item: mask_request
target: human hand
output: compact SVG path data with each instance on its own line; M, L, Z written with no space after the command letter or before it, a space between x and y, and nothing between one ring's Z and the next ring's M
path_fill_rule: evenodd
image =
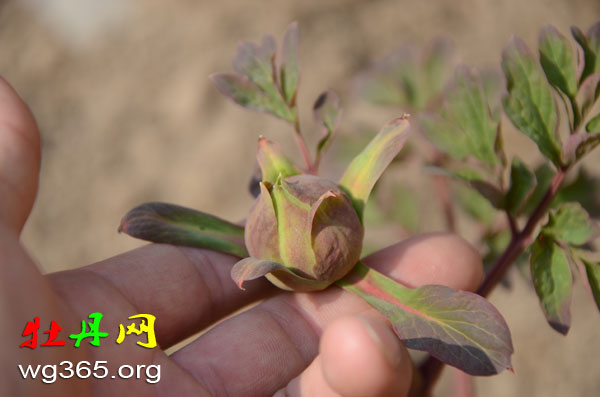
M31 113L6 82L0 80L0 261L2 293L0 334L7 350L0 358L2 372L0 395L87 395L145 395L154 392L158 395L290 395L347 396L406 395L411 384L412 364L406 350L397 339L386 320L359 297L335 287L316 293L284 293L263 279L246 283L246 291L240 291L228 275L237 258L211 251L160 245L149 245L86 267L43 276L19 241L19 236L35 198L39 165L39 135ZM456 289L475 290L481 281L482 271L479 255L459 237L445 234L416 236L364 259L366 264L411 287L427 284L444 284ZM100 328L113 334L127 317L141 312L156 316L156 335L160 348L145 349L126 339L120 346L105 339L99 348L85 342L77 350L71 346L28 349L18 347L24 340L19 334L20 327L38 315L42 322L40 333L51 319L63 326L63 334L78 331L91 312L105 313ZM161 365L161 381L149 385L142 379L59 379L51 385L21 377L16 366L31 364L57 364L65 360L73 362L105 360L111 370L125 364ZM226 319L169 357L163 350L208 327L223 318L258 300L257 306Z

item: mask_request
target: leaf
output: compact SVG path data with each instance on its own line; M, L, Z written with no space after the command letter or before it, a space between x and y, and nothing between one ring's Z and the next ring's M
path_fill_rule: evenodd
M424 80L426 92L426 98L425 103L429 103L434 98L440 94L448 77L448 71L451 71L451 60L453 52L452 46L447 40L439 39L431 43L430 48L425 58L423 67L424 75Z
M468 186L463 184L455 184L452 190L453 196L457 201L459 206L470 216L477 221L482 223L487 226L492 227L495 217L496 212L494 208L486 198L485 198L475 190Z
M157 202L151 202L140 205L129 211L122 220L118 230L131 236L152 242L211 249L242 257L248 255L244 243L244 228L211 215L176 205Z
M591 75L584 80L580 86L576 97L576 101L580 107L581 111L582 117L586 116L593 108L595 104L600 96L600 72Z
M557 166L561 165L561 149L556 132L557 120L556 106L548 84L534 57L525 44L519 38L513 38L505 48L502 55L502 68L506 77L508 94L503 97L503 104L506 114L516 127L534 141L544 156L551 160Z
M247 77L229 73L215 73L210 76L211 79L221 93L243 107L253 110L270 113L278 117L291 122L295 119L295 115L293 111L286 106L281 100L275 99L269 96Z
M434 144L454 157L460 160L467 155L471 155L488 164L498 164L498 159L495 154L495 142L497 133L498 123L490 112L480 78L472 73L464 66L459 66L456 71L453 85L447 94L447 98L441 111L439 117L424 118L424 127L428 137Z
M600 142L600 127L599 132L593 133L578 133L570 135L563 149L564 155L564 159L570 163L576 162L594 149Z
M393 194L394 200L391 215L393 220L397 222L412 233L416 233L418 231L420 223L420 199L416 191L408 187L397 184L394 189ZM385 219L389 222L389 217Z
M586 124L586 128L585 126L587 132L600 132L600 114L599 114L595 116ZM595 147L597 143L593 145Z
M247 257L241 260L234 265L231 271L231 277L238 287L243 290L243 282L253 280L265 276L274 284L280 288L290 291L301 292L307 292L326 288L330 284L327 282L312 280L299 275L282 265L276 262Z
M545 162L536 168L534 172L537 184L533 192L529 198L526 202L521 212L525 214L531 214L539 203L550 186L555 173L551 166L546 162Z
M317 153L319 154L324 151L331 141L340 121L341 115L341 110L338 97L333 91L327 90L319 95L313 106L313 114L316 121L322 128L322 135L317 145Z
M510 187L506 195L506 209L513 215L518 215L521 208L534 191L537 182L535 176L519 158L515 156L511 163L511 182Z
M406 116L395 119L387 123L366 147L353 159L340 180L339 185L349 196L352 200L353 204L362 223L363 215L363 209L373 187L383 172L400 151L408 138L409 134L409 123Z
M574 98L577 92L577 86L575 64L575 60L571 46L569 42L555 27L548 25L541 30L539 38L539 44L540 62L550 84L561 91L570 98Z
M594 232L594 228L586 211L579 203L571 202L573 203L565 203L560 206L557 211L551 211L549 215L549 219L546 225L542 228L541 233L554 239L574 245L581 245L587 242L592 236Z
M281 174L282 179L291 176L301 174L295 166L281 151L279 145L260 136L258 142L257 159L262 175L262 182L266 181L274 183Z
M260 46L254 43L244 41L239 44L235 55L232 61L233 69L239 75L247 77L271 98L276 98L279 94L275 82L274 62L276 47L275 39L269 35L265 35Z
M566 202L579 202L591 216L595 218L600 217L600 181L588 173L585 168L580 167L577 175L573 180L567 181L559 191L551 205L555 208L559 205Z
M514 352L509 329L501 314L485 299L478 295L463 291L456 291L448 287L437 285L428 285L414 289L407 288L359 262L350 274L336 283L343 288L358 295L383 314L392 324L394 331L408 348L426 351L444 363L454 366L471 375L492 375L511 368L510 356Z
M429 172L435 174L442 175L454 178L466 183L466 185L477 191L482 196L488 200L495 208L502 208L504 205L504 199L503 194L499 188L487 181L485 177L484 177L476 171L468 168L454 171L447 170L439 167L426 167L425 169Z
M581 259L585 266L588 280L594 299L599 310L600 310L600 263L596 262L592 262L582 258Z
M283 96L289 105L293 106L295 103L297 92L297 88L299 81L298 52L299 31L297 22L293 22L286 30L282 44L281 62L280 69L280 83Z
M552 328L564 335L568 333L571 321L570 306L571 300L572 278L567 258L561 248L550 239L540 235L531 247L531 257L530 261L531 267L532 280L542 308L548 322Z
M574 38L582 49L584 57L584 66L579 80L580 86L587 77L596 72L600 71L600 65L596 54L592 48L590 48L587 37L583 33L578 27L573 26L571 29L571 33Z

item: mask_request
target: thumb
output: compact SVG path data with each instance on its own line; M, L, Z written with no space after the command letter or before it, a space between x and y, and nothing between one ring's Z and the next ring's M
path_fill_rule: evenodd
M40 139L38 129L35 121L27 106L13 89L4 79L0 77L0 216L0 225L6 227L18 235L21 231L34 203L38 182L38 176L40 164Z

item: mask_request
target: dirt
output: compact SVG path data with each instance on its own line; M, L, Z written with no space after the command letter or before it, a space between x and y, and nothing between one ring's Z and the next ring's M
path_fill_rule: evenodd
M599 1L483 1L471 0L406 2L379 0L232 1L178 1L165 6L163 1L130 2L56 1L29 0L3 2L0 11L0 73L18 90L35 114L44 140L39 197L23 235L24 243L46 272L81 266L144 244L116 232L120 217L133 206L144 201L167 201L199 209L233 220L241 220L252 201L245 188L252 171L256 139L259 133L282 143L291 142L289 128L282 122L241 110L222 98L208 80L210 72L231 70L230 59L240 39L258 40L265 32L280 36L291 21L298 20L301 31L301 65L303 69L300 101L301 109L308 109L321 90L331 87L338 92L346 109L342 129L351 130L356 123L372 123L374 129L403 109L366 110L354 93L354 75L405 42L421 45L442 34L452 39L463 61L482 67L498 64L500 51L512 34L522 37L533 48L539 28L548 22L566 33L571 24L586 28L600 17ZM551 330L546 324L530 285L516 276L512 293L500 289L491 298L505 316L513 332L515 373L475 380L481 396L589 396L600 390L600 344L595 337L600 325L600 315L579 281L573 300L573 327L566 339ZM510 138L514 150L527 153L530 143ZM439 395L453 395L448 375L439 389ZM303 111L302 124L311 126L309 111Z

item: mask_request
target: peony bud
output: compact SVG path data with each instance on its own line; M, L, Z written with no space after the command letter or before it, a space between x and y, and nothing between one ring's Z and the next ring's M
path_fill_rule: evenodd
M296 290L315 290L322 289L344 276L359 260L362 246L363 227L351 202L335 183L315 176L303 174L279 179L273 184L267 182L261 183L261 193L248 217L245 229L245 243L251 257L277 263L286 267L292 274L280 275L275 272L267 274L267 278L280 288ZM298 284L293 274L303 279Z

